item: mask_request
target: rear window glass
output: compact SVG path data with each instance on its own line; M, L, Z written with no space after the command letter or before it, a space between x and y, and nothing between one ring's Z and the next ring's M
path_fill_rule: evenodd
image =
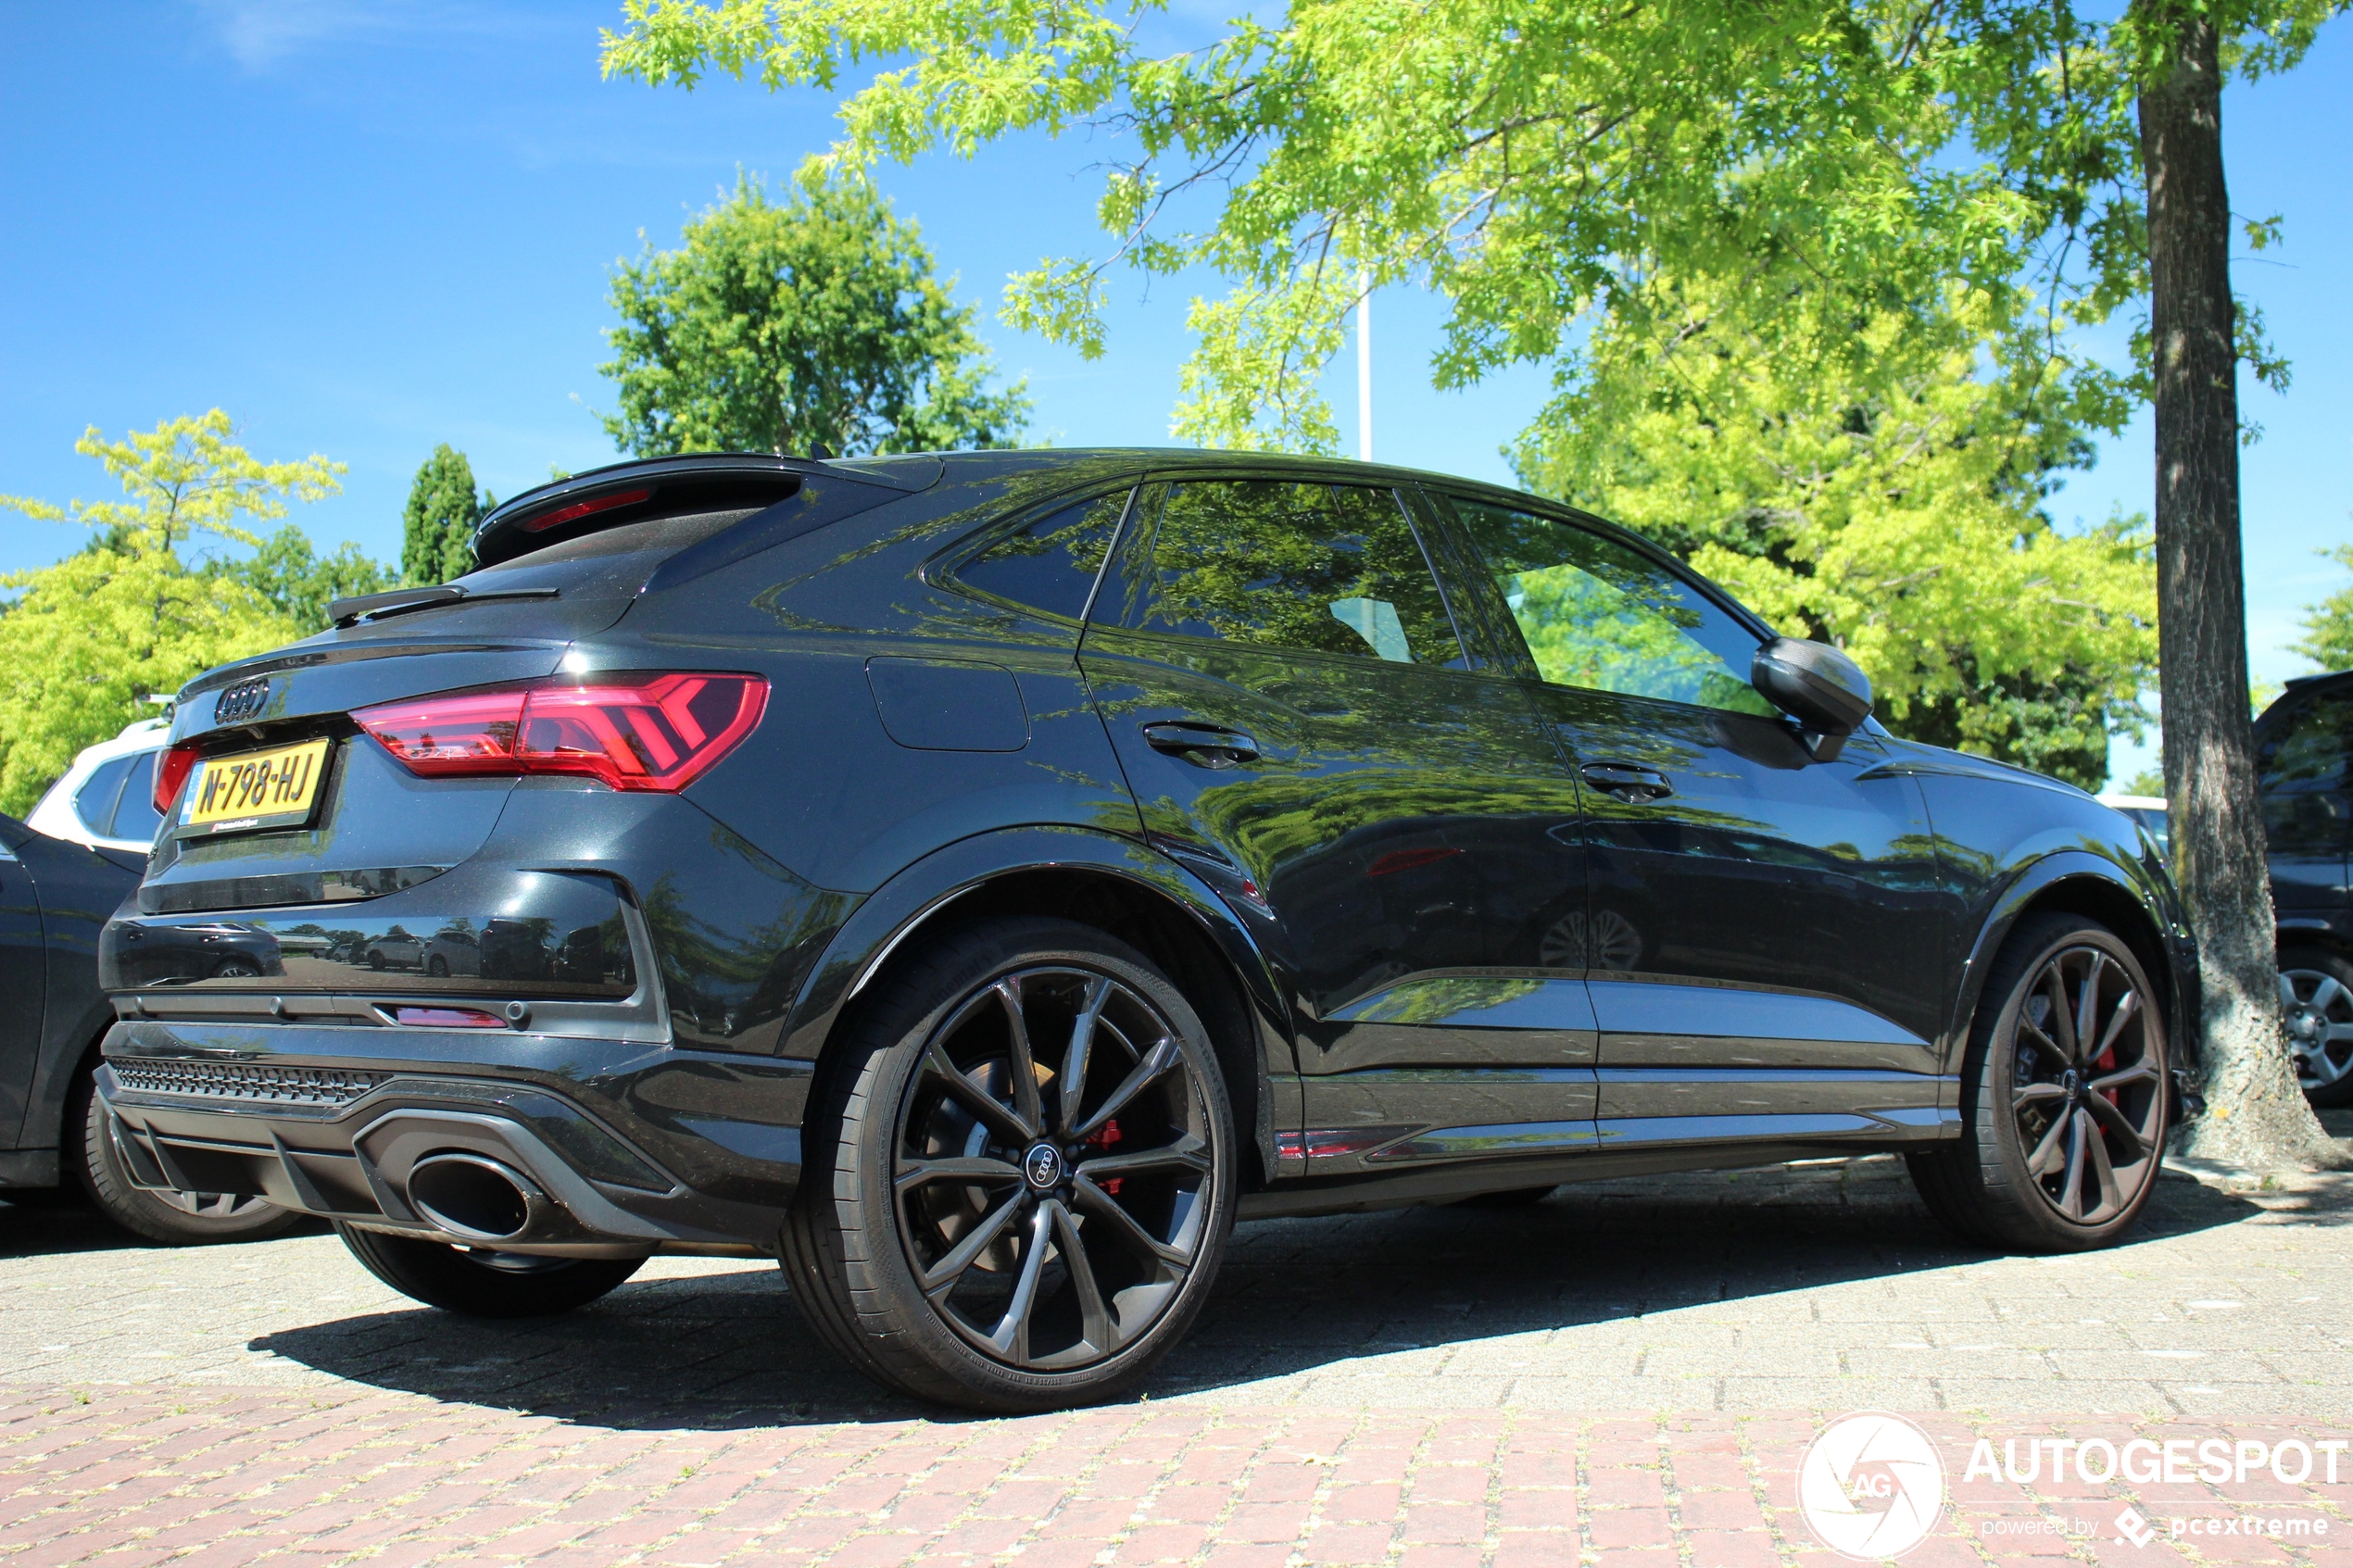
M647 552L673 555L714 535L764 508L739 508L724 510L682 513L634 521L556 544L505 561L470 575L485 575L524 566L530 567Z

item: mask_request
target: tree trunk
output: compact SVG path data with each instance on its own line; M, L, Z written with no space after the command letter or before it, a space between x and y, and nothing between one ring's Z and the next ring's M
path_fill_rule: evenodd
M2155 383L2156 503L2163 748L2174 865L2198 946L2205 1115L2188 1128L2184 1152L2244 1168L2334 1162L2337 1152L2302 1098L2280 1029L2274 928L2252 742L2240 532L2233 309L2228 263L2230 217L2221 153L2220 74L2214 25L2188 6L2153 0L2142 19L2171 35L2171 58L2143 86L2137 108L2146 185Z

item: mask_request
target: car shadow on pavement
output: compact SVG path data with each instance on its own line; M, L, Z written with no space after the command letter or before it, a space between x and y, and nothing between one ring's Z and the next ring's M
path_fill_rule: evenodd
M76 1194L43 1193L0 1200L0 1259L94 1252L109 1252L156 1248L157 1244L120 1229ZM285 1234L296 1236L320 1234L327 1228L325 1223L306 1221Z
M1209 1393L1339 1365L1363 1358L1954 1267L1994 1256L1954 1242L1919 1203L1898 1160L1884 1159L1571 1185L1525 1209L1430 1208L1248 1224L1239 1229L1216 1288L1191 1334L1138 1391L1145 1398ZM790 1307L778 1272L766 1268L635 1281L595 1306L562 1319L514 1323L466 1320L422 1309L356 1316L263 1336L249 1347L363 1385L606 1425L712 1428L953 1416L878 1389L832 1358ZM2128 1247L2252 1220L2333 1224L2353 1223L2353 1192L2334 1185L2310 1201L2259 1202L2170 1171Z

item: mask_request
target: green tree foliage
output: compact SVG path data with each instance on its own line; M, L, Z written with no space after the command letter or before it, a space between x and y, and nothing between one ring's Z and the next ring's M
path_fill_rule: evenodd
M2353 669L2353 587L2347 587L2308 607L2303 623L2304 636L2291 650L2323 670L2333 671ZM2353 545L2343 545L2319 553L2343 568L2353 569Z
M914 223L901 220L861 181L812 184L776 203L758 182L740 174L735 193L686 225L682 247L621 265L610 295L622 323L609 332L616 358L600 369L618 383L622 412L603 420L617 445L635 457L715 450L855 454L1012 445L1030 408L1022 383L996 394L984 390L992 364L972 328L973 315L938 279Z
M1110 240L1105 256L1050 257L1008 286L1007 319L1101 353L1105 270L1121 264L1160 276L1203 265L1234 281L1225 300L1198 300L1179 430L1206 440L1328 449L1336 436L1313 377L1339 345L1359 282L1424 282L1452 307L1436 380L1453 386L1514 360L1554 361L1592 316L1642 317L1657 278L1799 288L1867 316L1886 304L1932 314L1954 282L1978 297L1986 326L2098 401L2137 390L2140 381L2058 353L2053 329L2104 320L2147 287L2134 93L2166 56L2171 1L2139 0L2117 19L2032 0L1803 0L1770 6L1708 0L1635 7L1587 0L1327 1L1235 24L1207 47L1153 54L1155 0L972 6L925 0L623 0L624 29L604 35L607 73L693 86L711 71L834 89L849 67L875 72L841 105L842 139L810 173L849 172L938 148L963 155L1013 132L1091 128L1112 146L1097 211ZM2225 31L2233 68L2252 74L2293 64L2339 0L2186 0Z
M2138 728L2137 691L2154 669L2154 583L2146 530L2121 522L2070 536L2040 509L2052 481L2127 420L2145 378L2071 352L2066 329L2104 320L2145 289L2131 96L2136 35L2023 3L1877 6L1826 0L1766 8L1706 0L1633 9L1567 0L1525 6L1336 0L1234 28L1213 48L1153 56L1119 1L974 13L916 1L629 0L626 30L607 39L608 70L691 85L708 69L832 86L843 61L912 56L849 97L829 169L1093 120L1122 136L1100 204L1111 256L1051 259L1008 287L1007 319L1101 352L1103 275L1114 261L1158 274L1205 264L1234 281L1226 298L1196 300L1176 433L1220 445L1333 450L1338 434L1316 383L1364 278L1423 282L1451 306L1435 381L1458 387L1515 360L1552 364L1559 395L1513 448L1525 482L1654 533L1784 625L1847 645L1872 672L1900 729L2096 784L2111 730ZM2310 28L2293 18L2252 41L2272 65L2294 56Z
M1899 734L1999 758L2096 788L2106 776L2108 733L2145 722L2137 695L2156 666L2155 587L2147 530L2137 519L2067 534L2053 527L2042 506L2054 476L2082 458L2081 388L2057 370L2017 365L1983 374L1981 361L2002 346L1986 332L1982 301L1950 291L1939 311L1880 310L1860 320L1801 294L1654 283L1642 309L1603 320L1513 457L1530 487L1567 496L1661 540L1785 630L1841 644L1872 672L1881 718Z
M315 500L336 492L343 467L316 455L288 463L264 463L234 443L232 420L219 409L109 443L92 426L75 449L98 460L125 491L125 500L57 506L22 497L0 496L0 504L36 519L80 523L97 532L96 545L45 569L8 574L0 583L21 593L0 621L0 810L21 816L83 747L153 712L146 696L171 693L206 668L294 640L301 630L280 608L236 572L191 569L181 549L199 535L262 548L265 542L245 524L283 519L291 500Z
M254 590L296 628L296 636L306 636L329 628L327 606L336 598L381 592L394 585L393 574L382 564L365 555L358 545L347 541L330 554L318 554L306 533L290 521L263 538L252 558L213 563L208 570L239 581Z
M481 520L495 503L486 494L479 495L467 456L441 443L417 471L404 509L401 583L406 585L447 583L474 569L473 533Z

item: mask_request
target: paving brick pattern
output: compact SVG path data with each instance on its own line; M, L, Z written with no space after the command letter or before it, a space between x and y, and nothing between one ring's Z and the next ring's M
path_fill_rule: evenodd
M1797 1458L1827 1419L1865 1408L1905 1412L1934 1436L1951 1474L1953 1507L1906 1565L2073 1561L2108 1564L2278 1562L2353 1568L2353 1449L2306 1479L2086 1486L1963 1478L1975 1439L2024 1446L2037 1436L2251 1442L2353 1440L2352 1180L2322 1176L2273 1187L2169 1174L2145 1230L2123 1248L2073 1259L2009 1259L1955 1248L1933 1229L1889 1160L1569 1188L1533 1209L1428 1210L1247 1226L1202 1325L1138 1402L1076 1414L994 1422L958 1419L885 1397L831 1363L798 1323L772 1266L665 1259L600 1305L553 1324L476 1324L423 1310L379 1287L325 1235L182 1253L115 1244L79 1214L0 1209L0 1568L43 1563L756 1563L1057 1568L1162 1562L1272 1568L1362 1562L1397 1568L1716 1568L1833 1563L1794 1511ZM2130 1501L2158 1528L2145 1548L2120 1540L2115 1516Z
M828 1564L838 1567L1206 1563L1227 1568L1359 1564L1425 1568L1748 1568L1831 1562L1795 1510L1794 1468L1821 1421L1813 1412L1597 1417L1546 1411L1334 1411L1177 1401L1002 1422L888 1422L722 1430L613 1428L405 1395L352 1392L334 1398L122 1387L72 1399L0 1404L0 1563L514 1562L558 1564ZM1959 1471L1981 1431L2012 1443L2055 1429L2048 1422L1994 1424L1925 1418L1956 1474L1943 1527L1904 1561L1935 1565L2070 1558L2102 1563L2299 1562L2324 1568L2353 1562L2353 1461L2338 1484L2183 1484L2116 1488L1961 1480ZM2317 1426L2107 1422L2066 1423L2070 1436L2278 1439L2331 1436ZM2301 1522L2302 1536L2171 1537L2175 1519ZM2128 1500L2157 1524L2160 1537L2144 1549L2123 1543L2111 1520Z

